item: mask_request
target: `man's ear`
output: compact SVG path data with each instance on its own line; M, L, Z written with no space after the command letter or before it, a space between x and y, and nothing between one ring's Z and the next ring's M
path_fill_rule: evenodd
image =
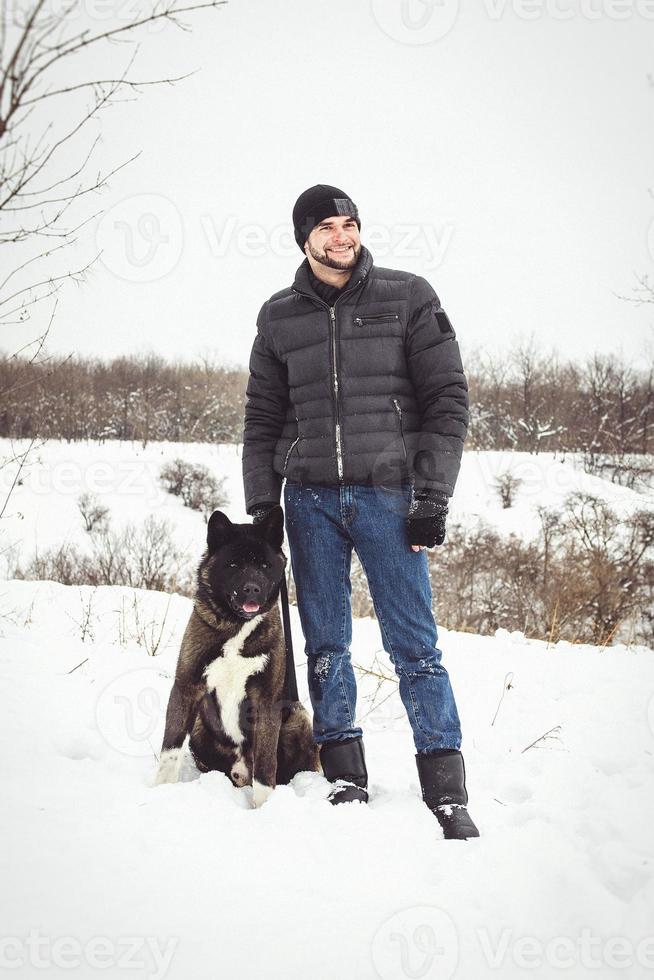
M222 512L217 510L212 513L208 523L207 534L207 544L209 555L213 554L218 548L222 544L231 536L234 526L227 516Z
M276 504L255 526L257 530L268 542L276 551L282 548L284 533L284 517L282 507Z

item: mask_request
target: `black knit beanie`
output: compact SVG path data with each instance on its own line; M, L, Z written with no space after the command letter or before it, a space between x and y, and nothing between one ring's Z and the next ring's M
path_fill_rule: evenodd
M299 197L294 205L292 217L293 221L295 238L300 249L304 252L304 245L309 235L315 226L326 218L330 217L346 215L354 218L360 230L361 224L357 207L344 191L331 185L319 184L304 191Z

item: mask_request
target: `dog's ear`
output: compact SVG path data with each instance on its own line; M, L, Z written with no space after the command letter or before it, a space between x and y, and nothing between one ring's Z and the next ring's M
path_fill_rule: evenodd
M221 544L222 544L230 537L234 526L227 516L221 511L216 510L212 513L208 523L207 534L207 543L209 554L213 554Z
M282 507L276 504L255 526L257 530L276 551L282 548L284 533L284 519Z

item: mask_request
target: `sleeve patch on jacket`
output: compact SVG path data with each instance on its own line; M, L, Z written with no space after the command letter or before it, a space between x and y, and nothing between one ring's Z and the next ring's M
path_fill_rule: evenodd
M435 314L440 332L443 334L450 334L454 332L452 325L447 314L444 310L440 309L435 311Z

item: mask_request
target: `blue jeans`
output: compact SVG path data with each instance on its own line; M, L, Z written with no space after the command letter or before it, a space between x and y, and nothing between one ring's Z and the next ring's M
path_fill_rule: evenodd
M391 489L361 485L326 487L286 482L284 492L286 526L307 659L309 688L313 711L314 739L318 743L361 736L363 730L355 725L356 683L350 655L352 632L350 571L352 548L356 551L367 578L384 645L399 679L399 692L410 722L417 752L461 748L461 734L459 718L448 673L442 663L434 617L426 551L412 552L408 539L406 521L410 497L410 485Z

